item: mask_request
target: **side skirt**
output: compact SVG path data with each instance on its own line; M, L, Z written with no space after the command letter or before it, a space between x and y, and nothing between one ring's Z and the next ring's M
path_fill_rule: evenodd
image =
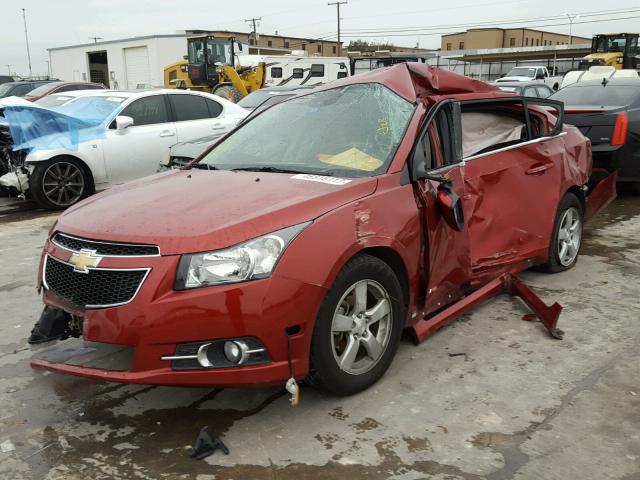
M563 338L563 332L556 327L562 306L556 303L548 307L533 290L532 290L513 273L505 273L476 290L467 296L431 317L420 321L411 327L415 343L418 344L447 324L479 304L499 294L504 293L520 297L533 313L524 316L523 320L539 319L547 329L552 337L559 339Z

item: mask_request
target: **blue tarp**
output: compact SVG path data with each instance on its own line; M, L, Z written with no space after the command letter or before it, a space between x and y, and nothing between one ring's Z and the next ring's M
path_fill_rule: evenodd
M26 151L60 149L77 150L79 143L104 138L105 134L105 121L109 119L124 99L115 97L96 98L79 98L79 99L63 106L49 109L36 106L17 104L0 105L0 122L8 126L13 142L13 150L22 150Z

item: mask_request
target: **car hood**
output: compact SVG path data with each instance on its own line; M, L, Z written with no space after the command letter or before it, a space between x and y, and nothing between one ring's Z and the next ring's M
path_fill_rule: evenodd
M532 79L531 77L521 76L512 76L508 77L503 77L495 81L500 83L505 82L518 82L531 81Z
M170 154L172 157L191 158L195 158L201 154L207 148L214 143L226 133L218 133L189 141L181 142L174 145L170 148Z
M96 240L159 245L163 255L170 255L220 249L290 226L312 220L338 207L373 193L377 185L377 178L344 179L347 183L340 185L296 178L294 174L193 170L176 170L162 173L113 188L89 198L70 208L61 215L55 229L65 233ZM319 177L334 182L335 178Z

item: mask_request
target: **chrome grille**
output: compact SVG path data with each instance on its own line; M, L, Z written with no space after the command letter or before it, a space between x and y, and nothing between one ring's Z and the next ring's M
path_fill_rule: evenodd
M44 274L43 278L45 287L64 299L76 305L91 308L109 307L121 305L131 302L140 288L150 269L137 269L133 270L117 269L103 269L95 268L89 269L89 273L82 273L75 271L73 266L48 255L45 261Z
M160 254L159 247L154 245L119 243L92 240L75 237L58 232L54 236L52 240L54 244L66 249L77 252L83 249L95 251L96 255L107 256L157 256Z

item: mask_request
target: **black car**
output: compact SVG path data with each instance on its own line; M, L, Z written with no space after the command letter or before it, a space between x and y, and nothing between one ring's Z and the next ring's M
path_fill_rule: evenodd
M563 101L565 105L565 122L575 125L586 136L590 139L592 144L594 171L598 168L611 172L618 170L618 182L633 182L640 188L640 77L638 78L629 78L594 80L575 83L565 87L553 94L550 99Z
M23 97L30 92L36 88L42 85L52 82L52 80L35 80L31 81L14 81L0 84L0 98L3 98L11 96Z
M268 86L258 90L246 96L236 104L250 111L253 111L271 98L277 96L285 95L287 98L305 90L311 90L312 86L297 85L293 86Z
M547 98L555 92L546 84L536 81L531 81L529 82L507 82L491 83L494 85L500 90L522 96L538 98Z

